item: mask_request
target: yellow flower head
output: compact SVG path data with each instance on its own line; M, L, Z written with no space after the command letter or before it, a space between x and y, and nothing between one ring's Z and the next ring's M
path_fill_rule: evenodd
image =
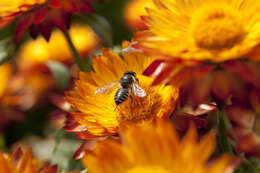
M240 58L256 50L256 46L260 44L260 2L253 0L202 0L183 0L179 1L175 0L154 0L158 8L154 10L150 9L148 12L149 16L145 18L145 22L149 26L149 30L138 32L136 34L136 38L139 43L139 47L148 53L162 57L179 58L186 60L210 60L216 62L222 61L230 59Z
M67 44L64 36L62 32L57 29L52 35L48 42L42 37L40 37L35 40L31 40L26 42L22 47L20 51L18 60L19 68L25 70L33 66L38 65L45 65L47 61L53 60L63 62L71 61L72 57L71 52ZM73 42L76 48L80 54L84 55L94 50L98 46L99 40L98 36L94 32L89 26L85 25L76 24L71 26L70 33Z
M209 164L207 162L215 147L215 133L209 132L199 143L197 140L197 134L194 126L191 127L184 138L180 141L175 130L173 129L171 124L161 121L153 125L149 124L150 125L139 126L131 128L124 128L122 131L123 144L109 140L97 142L95 150L83 158L83 164L93 173L224 173L230 161L230 156L224 155Z
M79 80L75 82L75 90L66 93L66 100L79 112L71 112L71 114L78 123L86 127L86 131L81 134L81 137L87 138L90 136L96 136L113 135L118 133L118 127L121 122L148 122L145 120L151 120L155 117L163 117L168 116L174 109L178 95L178 90L172 86L159 85L157 86L150 86L153 80L153 79L142 75L142 73L152 61L152 58L148 57L141 53L137 52L126 53L122 55L122 57L107 49L103 49L103 55L94 58L93 61L94 72L87 73L81 72L79 76ZM96 89L119 80L126 71L132 71L136 73L139 80L139 84L146 92L146 97L138 97L133 95L130 90L131 95L124 102L117 106L114 99L115 92L117 91L118 87L114 87L112 91L107 94L95 94Z

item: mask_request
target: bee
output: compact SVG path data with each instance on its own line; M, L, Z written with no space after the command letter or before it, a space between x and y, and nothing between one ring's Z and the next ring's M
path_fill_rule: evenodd
M138 78L136 77L136 73L132 71L128 71L123 74L123 75L120 79L120 80L107 85L105 85L95 90L95 94L107 94L111 92L115 86L119 85L114 97L115 103L117 106L124 102L129 96L132 91L134 95L134 96L143 97L147 96L145 90L140 87L137 83L139 82Z

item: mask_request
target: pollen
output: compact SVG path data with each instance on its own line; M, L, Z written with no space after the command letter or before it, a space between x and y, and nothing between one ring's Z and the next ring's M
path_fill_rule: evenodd
M160 105L162 105L162 98L160 94L155 91L157 90L153 87L148 87L149 85L152 81L153 80L149 78L145 79L145 77L141 77L141 81L143 81L143 83L142 88L146 91L147 95L144 97L138 97L131 93L127 100L126 100L122 103L116 107L116 109L117 119L119 123L127 121L131 121L136 122L144 120L148 120L155 117L159 112L160 110Z
M239 43L246 36L246 32L238 10L230 7L226 4L217 3L213 3L201 7L194 15L191 19L191 23L190 27L192 36L194 39L195 44L199 47L203 49L216 50L220 50L230 48Z
M169 173L169 171L168 171L164 168L160 166L139 166L135 167L131 169L128 171L126 172L129 173L145 173L143 172L150 173Z

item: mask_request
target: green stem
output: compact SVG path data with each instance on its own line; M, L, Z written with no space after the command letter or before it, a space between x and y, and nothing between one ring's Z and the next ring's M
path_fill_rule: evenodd
M233 154L232 148L228 140L227 133L227 131L225 119L226 117L224 109L220 109L219 112L218 118L219 122L218 121L219 125L218 130L219 132L219 136L221 148L223 153L228 153Z
M232 155L234 155L232 148L228 140L227 134L226 119L227 119L224 108L220 108L218 114L218 123L219 125L218 129L219 139L221 147L222 152L224 153L228 153ZM244 169L240 166L239 167L238 166L234 172L235 173L244 173Z
M256 167L249 161L251 160L249 160L245 158L244 157L243 162L246 166L247 165L249 169L253 172L255 172Z
M83 60L76 49L69 34L67 30L64 33L64 35L70 48L72 55L73 53L74 60L77 65L81 71L89 71L89 69L87 65Z

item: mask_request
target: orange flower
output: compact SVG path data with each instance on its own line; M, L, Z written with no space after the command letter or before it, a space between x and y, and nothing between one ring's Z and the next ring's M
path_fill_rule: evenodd
M18 63L18 67L20 71L29 70L32 68L36 69L42 66L46 67L46 63L51 60L69 63L71 63L72 59L71 51L68 46L64 36L61 32L57 30L52 33L52 37L50 39L48 43L41 37L34 40L30 40L24 43L21 48L19 54ZM98 46L99 42L99 38L91 28L87 25L78 24L74 24L69 31L73 42L76 48L81 55L85 55L90 52L94 50Z
M141 173L145 172L154 173L176 173L180 172L185 173L189 173L193 172L200 173L219 173L232 172L232 169L227 169L231 160L229 155L225 155L221 156L207 165L210 156L214 150L215 144L215 132L210 132L198 143L196 129L192 126L182 140L178 139L177 134L170 123L162 122L158 122L154 125L134 126L130 128L125 128L121 130L121 133L123 144L109 140L97 142L95 149L87 154L83 159L83 163L88 170L93 173L120 173L124 172L131 173Z
M219 62L232 59L242 58L254 54L251 52L259 52L257 47L260 43L259 21L260 13L260 5L258 1L250 0L245 0L241 1L235 0L222 0L218 1L206 0L201 1L197 0L178 1L176 0L155 0L158 9L148 9L148 16L143 19L150 29L136 33L136 39L139 45L138 46L150 55L159 56L160 58L175 59L180 59L186 61L203 61L208 60L214 62Z
M148 15L146 11L146 8L154 9L155 7L153 0L132 0L128 2L125 8L124 15L125 20L127 24L131 29L135 30L139 29L143 29L147 28L144 22L142 21L141 16Z
M11 22L16 18L19 17L16 27L15 38L15 42L18 42L22 37L28 28L30 28L31 37L35 38L39 33L43 35L46 40L49 40L51 33L52 28L55 26L64 32L69 27L70 23L70 14L73 14L83 12L93 12L93 8L89 5L91 0L29 0L23 1L25 0L21 0L7 1L5 0L0 2L0 23L1 23L0 27L4 27Z
M57 166L50 166L46 164L39 162L38 159L34 158L32 155L32 150L30 149L28 149L24 151L21 150L21 148L17 148L11 155L7 154L5 154L0 151L0 172L3 173L35 173L39 171L42 173L56 173L59 171L58 170Z
M153 79L142 75L143 70L150 64L153 59L144 55L144 54L137 52L126 53L120 56L109 50L103 48L103 55L93 58L93 64L95 72L87 73L80 72L79 79L75 84L75 90L66 93L66 100L78 111L70 113L72 116L80 126L85 128L80 128L81 133L77 133L78 137L85 138L116 135L118 132L118 125L125 122L137 122L141 123L148 122L156 117L162 118L164 117L168 117L174 109L176 105L176 100L178 97L178 89L171 86L161 85L150 87ZM95 94L96 89L108 84L118 81L126 71L135 71L139 80L139 84L146 92L146 97L139 97L132 95L126 99L123 103L117 106L115 103L114 97L117 87L112 88L112 92L105 94Z
M55 85L53 77L49 74L43 73L45 72L22 73L15 73L17 74L12 73L12 66L9 64L5 64L1 66L0 67L0 75L1 79L0 92L0 99L1 107L17 106L24 109L28 109L29 108L35 104L35 102L39 101L42 96L42 93L47 91L54 87Z
M10 86L10 79L12 75L12 69L11 65L6 63L0 66L0 118L1 116L0 123L0 131L3 131L8 125L14 121L18 121L23 119L24 116L15 106L19 105L19 102L20 96L16 94L17 95L11 94L8 91L8 90ZM8 100L13 100L12 102L6 101Z

